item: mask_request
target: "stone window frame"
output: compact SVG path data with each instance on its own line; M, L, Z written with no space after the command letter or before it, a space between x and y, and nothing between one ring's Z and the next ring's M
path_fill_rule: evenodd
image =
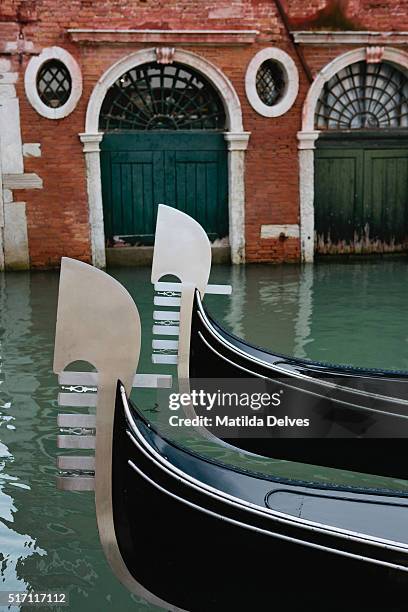
M34 109L42 116L48 119L61 119L69 115L75 109L82 94L82 74L79 65L73 56L62 47L52 47L44 48L38 56L32 57L27 66L24 78L25 90L27 98ZM49 60L57 60L63 63L71 75L72 89L68 100L61 106L57 108L52 108L46 105L40 98L37 88L37 75L42 66Z
M284 51L275 47L267 47L256 53L249 63L246 71L245 80L245 89L248 100L254 110L259 114L265 117L278 117L288 112L293 105L297 97L299 90L299 75L297 67L293 59ZM265 104L259 97L256 87L256 77L259 69L263 63L268 60L276 61L282 69L285 76L286 84L286 89L281 99L275 104L271 106Z

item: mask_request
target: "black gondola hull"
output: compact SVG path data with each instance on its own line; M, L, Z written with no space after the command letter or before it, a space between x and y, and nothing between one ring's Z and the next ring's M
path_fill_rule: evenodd
M224 478L231 481L230 486L250 490L249 481L239 482L246 475L231 471L178 449L150 430L137 413L133 415L138 431L151 438L145 443L132 432L124 417L123 397L118 392L115 421L113 457L113 513L118 546L127 567L136 580L146 588L174 606L189 611L223 611L277 609L292 609L300 596L307 609L315 609L323 599L332 610L353 602L361 606L369 601L379 604L378 593L373 593L373 585L381 581L381 601L388 601L388 610L397 609L407 584L405 572L375 563L407 563L406 554L399 551L373 546L362 541L340 538L328 532L308 530L294 523L280 523L264 515L249 512L245 504L230 505L219 495L212 496L201 487L189 485L180 468L178 477L170 470L163 469L156 457L164 456L180 466L183 462L204 479L222 478L212 473L224 474ZM339 578L348 588L338 597ZM254 488L264 486L264 480L257 479ZM372 561L361 561L359 554Z
M239 448L264 456L405 479L408 475L406 455L408 432L408 376L404 373L325 365L273 354L248 344L222 329L204 310L197 291L193 309L190 357L190 375L194 385L205 388L217 381L231 381L245 378L250 388L251 380L264 380L270 393L283 388L288 389L291 395L284 409L295 417L308 418L314 424L312 428L286 432L272 428L241 430L239 438L218 429L210 429L212 434ZM333 389L321 387L320 382L331 384Z

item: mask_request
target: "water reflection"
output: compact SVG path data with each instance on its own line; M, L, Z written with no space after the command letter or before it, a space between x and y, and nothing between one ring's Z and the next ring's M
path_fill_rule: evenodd
M229 268L215 267L213 271L213 282L230 282L238 292L242 306L236 309L232 321L232 307L226 315L227 299L208 295L206 302L209 309L231 329L240 329L239 334L253 343L279 352L317 360L361 366L408 370L408 333L406 323L408 292L408 267L406 258L397 260L371 261L344 263L318 263L314 265L288 266L251 265L244 268L244 282L239 278L238 288L234 282L235 277Z
M31 385L29 377L22 380L19 373L10 373L10 378L4 375L5 363L2 359L2 375L0 391L0 433L2 442L0 444L0 533L1 577L2 583L7 589L24 590L30 587L29 579L20 574L22 564L32 555L40 556L46 553L37 543L35 537L27 533L24 525L20 520L17 501L20 493L29 495L31 491L30 486L22 480L22 474L13 475L15 458L6 442L9 437L19 435L15 423L14 403L12 399L15 392L34 391L35 386ZM7 288L4 277L0 280L2 323L2 337L0 347L1 355L4 356L8 351L8 347L15 346L19 334L27 334L31 312L28 297L28 289L29 279L25 274L17 286L11 282ZM25 441L24 436L20 436L19 440L22 445ZM8 437L7 430L11 431Z
M56 378L51 372L57 295L58 273L49 272L0 275L0 322L2 366L0 380L0 579L7 588L60 589L70 593L70 608L76 611L103 610L109 605L123 612L156 609L133 597L117 582L106 563L98 540L92 494L59 492L55 488L57 389ZM214 267L211 282L232 283L233 296L207 296L206 303L217 319L234 333L256 344L282 352L306 357L373 366L408 369L408 335L406 321L408 270L404 260L368 264L299 266ZM141 371L152 372L151 353L153 292L149 282L150 271L146 269L123 269L111 271L131 292L140 308L143 331ZM139 393L139 401L154 418L154 407Z
M294 337L294 355L303 358L307 358L307 345L312 341L310 337L313 311L313 284L314 266L310 264L306 264L300 271L298 283L297 306L297 315L295 320Z

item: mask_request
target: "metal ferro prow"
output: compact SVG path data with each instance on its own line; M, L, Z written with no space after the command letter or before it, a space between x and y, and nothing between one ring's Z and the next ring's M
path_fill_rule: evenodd
M124 287L109 275L85 263L64 257L61 264L53 370L59 377L60 384L70 385L74 388L97 387L97 393L64 393L59 395L59 403L79 407L95 405L97 414L59 414L58 423L61 428L75 428L78 433L58 436L58 448L95 449L95 457L68 456L58 457L57 466L64 473L57 478L57 487L66 490L95 490L95 500L98 530L103 549L112 569L121 582L132 592L165 609L169 609L168 604L162 601L139 584L128 571L120 553L114 529L112 499L112 457L114 409L117 384L120 380L129 396L132 386L171 387L171 376L139 375L135 374L139 359L141 340L141 331L139 313L133 300ZM76 361L87 361L96 368L97 372L64 372L65 367Z
M158 210L151 278L156 294L153 304L162 308L153 312L153 336L166 336L165 340L154 338L152 344L152 360L154 364L177 364L178 389L180 393L190 394L190 347L192 316L195 291L198 290L202 298L207 293L230 295L232 291L231 285L212 285L208 284L211 267L211 244L205 231L197 221L186 214L174 208L160 204ZM192 403L182 406L188 419L197 416ZM196 429L206 438L219 442L209 430L197 425ZM178 278L180 282L161 282L161 277L171 275ZM172 308L178 307L177 311Z
M175 351L176 354L152 354L152 361L156 364L177 364L179 382L185 384L189 378L190 336L194 294L197 289L203 298L205 293L230 295L233 289L228 285L212 285L208 284L211 267L211 244L205 231L199 223L188 215L172 207L160 204L158 210L151 278L155 291L165 295L157 295L154 299L155 306L172 307L177 306L180 310L155 310L153 314L154 323L153 335L176 336L178 340L153 340L153 349ZM161 282L160 278L167 275L176 276L180 282Z

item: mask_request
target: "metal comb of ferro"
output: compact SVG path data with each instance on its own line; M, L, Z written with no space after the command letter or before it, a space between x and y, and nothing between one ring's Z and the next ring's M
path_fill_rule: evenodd
M75 412L58 414L57 423L60 432L57 437L57 447L63 449L74 449L79 450L90 449L94 450L96 441L96 414ZM63 390L68 388L69 392L61 391L58 395L58 406L82 408L97 408L97 396L98 376L97 372L85 372L63 371L58 378ZM73 490L77 491L94 490L95 456L62 455L57 457L57 466L60 472L57 482L58 488L65 490ZM172 375L135 374L133 381L133 387L144 388L172 388Z
M154 324L153 327L153 336L170 336L177 337L177 339L158 339L154 338L152 341L152 362L155 364L177 364L179 343L178 339L180 332L180 308L182 301L182 291L183 287L182 283L176 282L161 282L159 281L154 283L155 294L154 299L154 305L165 308L161 310L154 310L153 315ZM205 294L231 295L232 291L231 285L207 284ZM176 310L169 310L169 308L176 308Z

